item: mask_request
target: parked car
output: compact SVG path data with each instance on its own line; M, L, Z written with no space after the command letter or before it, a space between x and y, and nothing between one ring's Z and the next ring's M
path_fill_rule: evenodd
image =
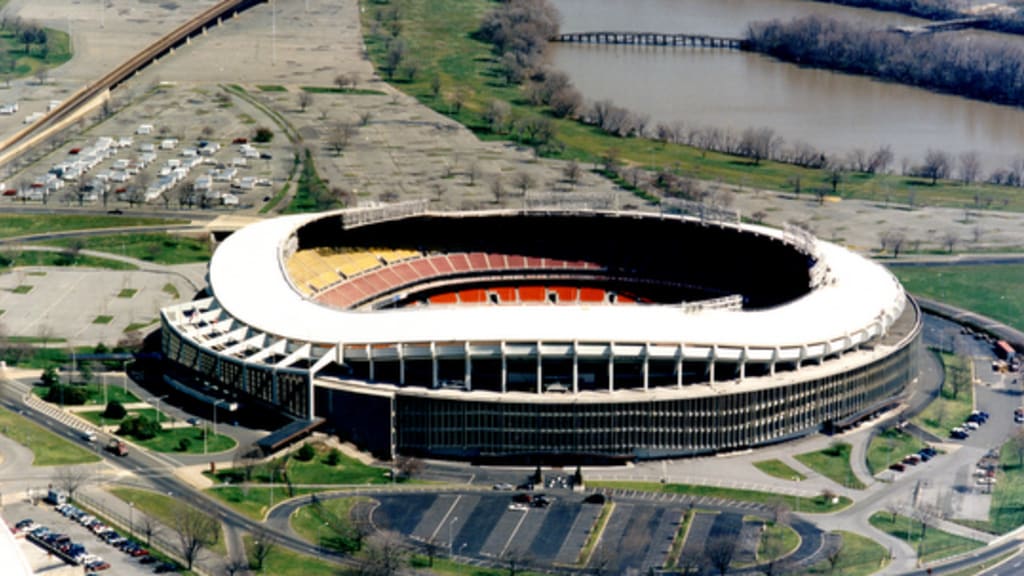
M901 463L894 463L889 466L889 469L897 472L901 472L905 471L905 465Z

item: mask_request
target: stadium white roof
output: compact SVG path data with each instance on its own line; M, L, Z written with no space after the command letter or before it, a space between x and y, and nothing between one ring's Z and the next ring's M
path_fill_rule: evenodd
M287 279L281 249L297 228L326 214L285 216L253 224L234 233L218 248L210 264L209 278L213 295L227 313L258 330L291 340L328 344L367 344L409 342L495 341L705 343L731 348L764 348L800 346L847 339L858 334L881 335L902 312L906 302L904 291L893 275L882 266L834 244L818 241L815 248L830 270L829 280L803 297L773 309L754 311L711 310L694 313L675 306L639 305L550 306L546 305L421 307L374 311L332 309L310 300L296 291ZM783 239L785 232L764 227L744 226L754 232ZM742 261L724 260L721 266L742 266Z

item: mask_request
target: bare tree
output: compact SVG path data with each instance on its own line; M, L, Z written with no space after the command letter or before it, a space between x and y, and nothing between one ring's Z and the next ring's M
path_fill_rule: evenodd
M881 247L883 251L891 252L894 258L898 258L899 254L907 240L904 232L900 230L891 229L883 232L880 237Z
M57 471L53 479L55 485L65 493L69 499L74 500L76 492L93 479L93 472L85 467L81 466L61 466Z
M442 549L442 546L440 542L434 538L428 538L423 544L423 549L428 559L428 567L433 567L435 558L439 555Z
M251 551L251 556L253 560L253 568L261 571L267 558L278 544L278 536L272 531L262 526L253 532L253 545Z
M395 468L401 477L410 478L420 473L424 467L423 461L417 458L408 456L398 456L395 460Z
M948 253L952 254L953 251L956 245L959 240L959 236L953 231L947 231L941 238L943 247L944 246Z
M505 192L503 181L500 175L496 175L490 185L490 190L494 198L495 203L500 205L504 202Z
M892 150L889 146L882 146L873 152L868 159L867 172L873 174L886 172L893 161L894 157Z
M512 183L514 187L519 189L521 194L525 196L528 190L536 185L536 179L528 172L522 171L516 173L513 177Z
M480 178L482 170L478 162L474 161L470 165L467 171L467 175L469 180L469 185L471 186L475 185L476 180Z
M508 126L511 114L511 108L508 102L500 100L493 100L489 102L484 114L484 120L488 125L491 132L499 134L505 132Z
M508 576L514 576L526 568L529 563L529 557L527 552L520 548L510 548L501 555L501 559L508 569Z
M327 135L326 142L328 146L335 154L340 156L343 150L347 147L351 140L358 132L358 128L353 124L349 122L338 122L331 127Z
M217 519L189 505L178 506L174 520L174 529L177 535L182 556L186 562L187 568L191 570L195 561L202 549L214 545L219 540L220 532L220 526Z
M147 514L141 514L140 516L135 522L140 534L145 536L146 545L147 547L151 546L152 538L158 534L160 530L160 525L151 517Z
M841 537L836 540L835 544L829 547L826 556L830 569L830 573L833 573L842 557L844 549L844 543Z
M933 149L929 149L926 153L924 163L919 167L917 171L920 176L932 179L930 184L935 185L938 179L942 179L948 177L951 163L949 155L943 151Z
M968 185L973 183L979 179L982 169L980 155L975 151L961 153L958 158L960 179L964 184Z
M755 165L759 164L761 160L770 158L771 151L777 140L773 129L769 128L748 128L742 133L740 145L740 150L741 154L751 159Z
M706 558L713 568L722 576L726 574L728 570L736 551L736 543L734 539L730 537L716 537L708 540L705 544L704 553Z
M404 564L407 551L401 544L401 540L394 534L385 532L376 534L368 540L362 560L359 573L369 576L391 576L398 573Z
M301 112L305 112L313 103L314 99L313 94L305 90L301 90L298 95L297 100L299 107Z
M224 567L225 573L226 576L233 576L244 573L249 567L248 563L242 560L234 559L226 563Z
M578 184L582 176L582 167L576 159L573 159L563 166L563 176L566 181L574 187Z

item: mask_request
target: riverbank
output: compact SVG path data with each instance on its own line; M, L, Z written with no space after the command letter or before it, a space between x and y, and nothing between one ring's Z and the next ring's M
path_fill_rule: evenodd
M676 143L639 138L622 138L604 134L598 128L572 120L554 118L546 108L531 106L521 88L505 84L490 46L474 38L482 16L495 5L483 0L436 0L391 0L387 4L367 3L362 11L363 32L369 56L379 70L385 64L392 30L397 30L408 54L415 55L415 74L397 74L393 84L432 109L446 114L475 131L481 139L523 139L518 133L492 132L485 115L492 101L508 102L512 119L542 118L551 122L551 141L539 147L548 156L597 163L611 155L624 166L640 167L653 172L668 171L687 178L731 184L741 190L753 188L798 192L831 187L836 174L832 170L811 169L769 161L756 163L740 157L705 151ZM928 179L892 175L845 172L839 175L835 188L837 196L906 204L955 207L974 206L1024 212L1024 200L1015 188L939 180L933 187Z

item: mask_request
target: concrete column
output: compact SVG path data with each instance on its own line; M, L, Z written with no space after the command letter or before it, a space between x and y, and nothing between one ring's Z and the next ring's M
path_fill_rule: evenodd
M685 344L679 344L678 349L676 361L677 388L683 388L683 370L684 354Z
M615 390L614 381L614 362L615 356L614 347L614 343L610 343L609 346L608 371L608 389L610 392Z
M642 363L642 375L643 389L648 391L649 387L649 361L650 351L649 353L650 345L648 341L644 346L644 355Z
M405 383L405 373L404 344L399 342L396 346L399 360L399 367L400 371L399 378L399 384L404 387Z
M311 420L315 417L315 396L314 377L312 371L307 371L307 377L308 381L307 384L308 409L307 418Z
M439 381L438 377L439 367L436 351L436 343L433 341L431 341L430 346L430 351L432 367L432 388L437 389L439 386Z
M769 372L771 376L774 376L776 371L776 366L780 352L778 347L775 347L773 351L772 357L769 366Z
M572 390L574 394L579 392L578 386L579 374L578 366L579 362L578 345L578 341L573 341L572 364Z
M468 342L464 342L464 384L467 391L472 390L471 373L472 375L472 364L470 352L470 346Z
M745 376L745 366L747 361L748 351L748 347L744 346L740 359L739 364L739 379L740 381L744 380Z
M375 372L374 362L372 354L372 349L370 345L366 343L365 347L365 351L367 356L369 368L369 381L373 382L375 378L374 372Z
M536 344L536 391L539 395L543 392L542 379L543 377L542 364L541 343L539 340Z
M507 360L506 345L505 341L501 341L500 347L501 361L501 372L500 376L501 392L506 394L507 390Z
M708 367L707 371L709 376L709 383L713 385L715 382L715 362L717 358L717 353L718 349L717 345L713 345L710 351L709 356Z

